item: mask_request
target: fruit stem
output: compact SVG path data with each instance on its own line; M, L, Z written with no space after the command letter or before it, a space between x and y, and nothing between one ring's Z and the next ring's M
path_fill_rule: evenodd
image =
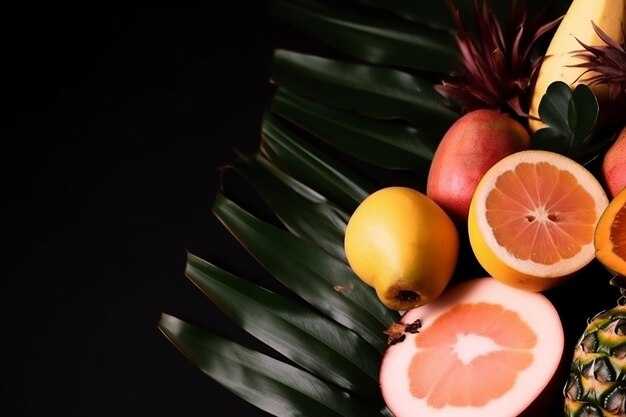
M395 322L383 333L389 336L387 342L388 345L394 345L401 342L405 340L407 333L413 334L418 333L421 326L421 319L416 319L413 323L407 324L400 322Z

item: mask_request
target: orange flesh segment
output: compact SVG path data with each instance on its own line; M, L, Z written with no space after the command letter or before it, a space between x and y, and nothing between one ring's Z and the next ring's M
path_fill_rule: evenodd
M512 170L506 171L497 178L494 189L488 194L486 201L486 217L498 244L505 248L515 257L522 260L530 260L539 264L550 265L572 257L579 253L583 246L592 242L597 216L595 202L591 194L584 189L572 174L546 162L537 163L521 163Z
M441 408L447 405L458 407L467 406L481 407L493 399L501 397L513 387L518 373L531 365L534 355L528 350L533 348L537 342L537 336L518 314L495 304L481 303L457 305L439 316L434 322L415 337L415 343L420 350L414 355L409 366L410 388L412 395L418 398L426 398L427 403L434 408ZM491 338L499 346L496 350L476 356L468 362L464 363L453 350L458 334L475 334ZM427 375L428 378L416 378L411 375Z
M626 206L622 206L616 215L611 225L610 238L613 246L612 251L619 257L626 262Z

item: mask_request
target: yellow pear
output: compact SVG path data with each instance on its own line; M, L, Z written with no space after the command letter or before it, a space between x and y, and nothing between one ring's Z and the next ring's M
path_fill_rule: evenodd
M406 310L425 304L439 296L447 285L454 271L458 257L459 239L455 225L442 208L424 194L406 187L388 187L371 194L357 208L351 217L346 228L344 245L348 262L356 274L367 284L374 287L380 300L389 308L400 311Z
M541 66L531 99L529 114L535 117L539 117L538 110L540 102L548 87L552 82L561 81L573 88L580 83L586 84L593 73L583 74L587 69L572 66L582 62L582 60L573 56L583 49L579 41L587 45L604 45L603 41L598 37L591 23L593 22L620 44L623 40L621 27L622 23L626 24L626 0L573 0L569 8L554 35ZM609 91L605 85L592 85L591 87L600 101ZM530 119L529 126L533 132L545 126L542 122Z

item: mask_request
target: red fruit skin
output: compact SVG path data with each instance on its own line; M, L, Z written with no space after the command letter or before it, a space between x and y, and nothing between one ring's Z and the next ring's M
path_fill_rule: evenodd
M501 159L513 153L528 149L530 145L530 137L526 129L518 122L506 115L492 110L475 110L464 115L451 126L442 139L434 155L430 168L427 181L427 196L440 205L453 220L459 224L463 224L467 221L470 203L478 183L488 169Z
M611 199L614 198L617 193L626 187L626 127L624 127L616 140L606 153L603 159L601 170L603 179L608 193Z

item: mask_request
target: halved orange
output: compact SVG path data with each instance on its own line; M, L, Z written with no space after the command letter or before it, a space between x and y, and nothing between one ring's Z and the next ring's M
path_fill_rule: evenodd
M597 259L608 269L619 275L626 276L626 189L622 189L610 203L600 218L597 225L594 238Z
M586 168L565 156L547 151L531 150L516 153L504 158L493 166L480 181L471 203L468 224L470 242L476 258L487 272L495 278L509 285L531 291L542 291L561 283L588 264L595 257L594 234L598 220L608 204L608 199L600 183Z

